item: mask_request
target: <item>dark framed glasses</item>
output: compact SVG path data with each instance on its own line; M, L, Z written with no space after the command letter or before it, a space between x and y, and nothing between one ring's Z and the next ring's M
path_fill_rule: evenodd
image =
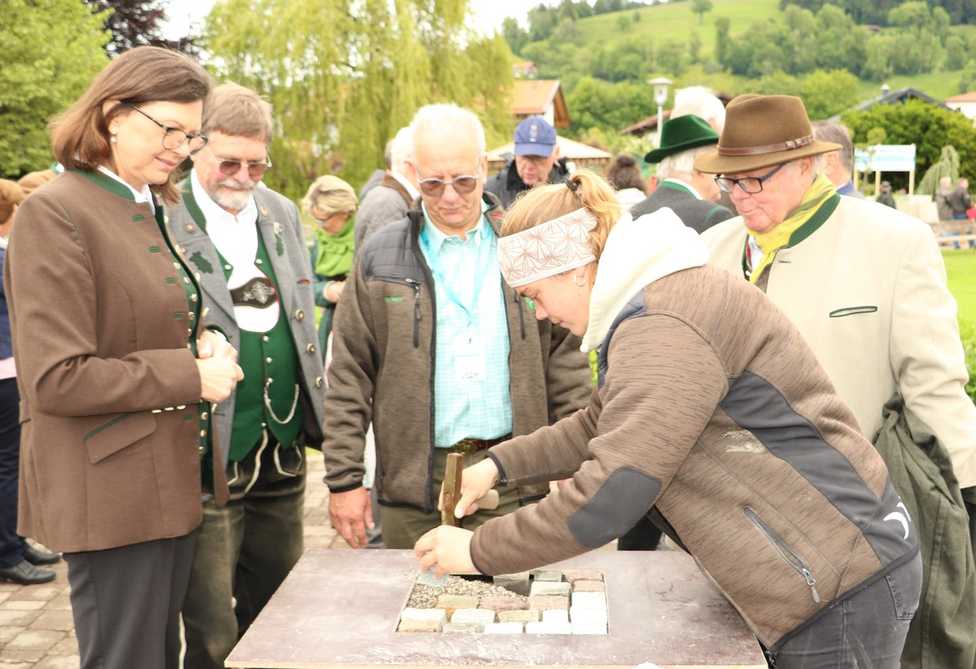
M736 184L743 192L750 194L757 194L762 192L764 182L772 177L788 163L781 163L764 175L756 177L750 177L734 178L722 176L716 176L714 179L720 190L726 193L731 193Z
M242 165L246 166L249 178L253 181L259 181L263 176L266 171L273 166L269 158L263 161L249 161L237 159L224 159L218 158L219 161L218 168L221 174L226 177L233 177L237 175L241 169Z
M474 191L478 184L479 177L472 175L461 175L448 180L444 180L437 178L428 178L422 179L418 182L421 192L427 196L440 198L442 196L447 186L450 184L458 195L466 195Z
M167 126L157 120L135 105L127 103L123 103L124 106L136 111L151 121L163 130L162 145L164 149L175 151L181 148L184 144L187 145L191 154L195 154L206 146L208 141L207 136L201 133L187 133L178 128Z

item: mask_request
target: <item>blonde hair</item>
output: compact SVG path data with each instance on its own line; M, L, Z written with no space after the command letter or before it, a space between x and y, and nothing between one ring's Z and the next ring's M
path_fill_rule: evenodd
M350 184L337 176L326 175L320 177L311 185L302 201L302 206L306 213L312 215L312 209L317 208L328 216L340 213L347 213L352 214L358 206L358 199L354 190Z
M598 175L588 170L579 170L564 183L536 187L522 194L505 215L501 231L501 237L518 233L582 208L587 209L597 220L597 226L589 233L589 240L594 256L599 260L611 230L621 215L622 211L614 192L608 183Z
M149 102L163 101L179 103L206 102L211 90L211 77L200 65L183 54L158 47L140 46L127 51L109 63L97 76L82 96L52 122L52 148L55 159L66 168L92 171L101 165L108 164L112 157L109 136L109 124L115 116L129 112L129 107ZM175 169L165 184L149 186L170 204L179 200L178 180L183 177ZM103 104L113 99L120 102L106 113L102 111Z
M270 144L272 137L272 106L256 92L235 83L225 83L214 88L203 116L203 132L207 134L217 132L232 136L254 138Z

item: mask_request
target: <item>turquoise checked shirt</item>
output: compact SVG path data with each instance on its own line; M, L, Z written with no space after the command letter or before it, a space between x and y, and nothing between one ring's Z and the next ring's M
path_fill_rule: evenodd
M476 227L463 237L445 235L432 224L424 207L424 223L420 235L421 249L434 277L437 320L434 383L434 400L435 446L448 447L465 438L491 439L512 433L509 362L510 343L497 254L497 238L489 222L482 216ZM482 210L487 210L487 204L482 202Z

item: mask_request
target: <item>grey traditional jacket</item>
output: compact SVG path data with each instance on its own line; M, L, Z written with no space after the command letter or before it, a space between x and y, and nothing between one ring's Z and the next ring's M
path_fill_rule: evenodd
M317 337L314 320L314 301L307 246L304 241L297 209L291 201L270 189L259 187L253 192L258 212L257 225L271 260L277 281L283 313L289 318L289 326L299 358L301 397L305 418L304 432L309 446L320 448L323 437L322 428L324 420L324 387L322 359L317 347ZM193 220L185 201L170 209L167 225L178 250L197 275L203 298L204 313L202 326L221 330L235 348L240 348L240 332L235 320L233 304L218 254L208 235ZM228 399L218 404L213 413L213 423L221 462L226 466L234 417L235 397L233 393Z

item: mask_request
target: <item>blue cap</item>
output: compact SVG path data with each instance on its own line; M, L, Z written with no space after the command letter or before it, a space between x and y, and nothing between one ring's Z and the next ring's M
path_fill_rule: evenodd
M548 157L552 154L556 144L557 138L555 129L543 118L539 116L533 116L525 119L517 125L514 135L514 155L519 156L527 155Z

